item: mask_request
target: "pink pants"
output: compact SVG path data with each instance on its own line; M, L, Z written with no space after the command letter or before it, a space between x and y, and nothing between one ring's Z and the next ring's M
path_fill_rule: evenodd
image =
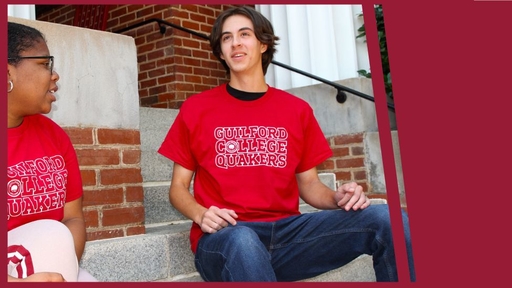
M85 270L80 268L76 256L73 239L70 231L65 225L58 221L45 219L31 222L16 228L8 232L8 251L7 260L8 275L18 278L24 278L34 273L41 272L56 272L61 273L67 282L96 282L97 280Z

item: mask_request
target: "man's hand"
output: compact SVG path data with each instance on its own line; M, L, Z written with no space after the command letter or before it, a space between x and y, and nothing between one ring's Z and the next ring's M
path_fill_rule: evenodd
M238 217L234 210L226 209L221 209L215 206L211 206L203 215L200 225L201 229L204 233L215 233L223 228L228 226L228 224L236 225L236 219Z
M337 190L335 194L335 199L339 207L347 211L352 210L364 209L370 205L370 200L365 194L361 186L354 182L346 183L340 186Z

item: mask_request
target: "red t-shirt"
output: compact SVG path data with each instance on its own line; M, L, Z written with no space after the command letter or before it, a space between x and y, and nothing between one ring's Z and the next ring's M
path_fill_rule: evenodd
M59 221L63 220L64 204L77 199L81 197L83 192L81 176L75 151L69 138L62 128L46 116L40 114L26 117L20 126L8 129L7 184L7 210L8 230L38 219L54 219Z
M190 170L195 171L194 186L194 196L197 202L207 208L214 205L220 208L232 209L237 213L239 221L273 221L289 216L299 214L299 193L295 174L313 168L333 154L309 104L303 100L284 91L270 87L265 95L256 100L248 101L238 100L227 93L226 83L217 87L193 96L186 100L158 151L162 155ZM198 240L203 234L199 226L194 223L191 229L191 249L195 253Z

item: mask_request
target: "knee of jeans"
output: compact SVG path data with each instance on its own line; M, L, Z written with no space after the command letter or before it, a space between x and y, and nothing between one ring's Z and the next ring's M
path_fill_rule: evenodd
M385 231L391 231L391 219L388 205L372 205L374 215L372 216L376 221L376 225ZM404 232L407 241L410 236L410 232L409 221L408 216L406 212L402 210L401 214L403 226L402 228Z
M372 213L371 218L376 226L376 227L380 227L382 229L386 230L390 230L391 228L391 221L389 212L388 205L382 204L378 205L373 205L367 208Z
M227 233L226 240L232 245L242 245L245 247L252 245L260 241L258 236L256 232L255 232L250 228L243 226L233 226L222 229Z

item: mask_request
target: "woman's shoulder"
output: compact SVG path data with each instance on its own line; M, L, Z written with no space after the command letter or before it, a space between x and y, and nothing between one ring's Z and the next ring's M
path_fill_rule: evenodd
M45 115L39 114L34 114L36 115L26 116L24 121L28 121L29 126L33 129L35 129L52 137L56 137L61 139L64 138L69 138L68 134L67 134L63 128L52 119Z
M61 126L57 124L54 120L45 115L41 114L36 114L34 115L27 116L26 115L25 120L27 120L31 123L41 126L49 127L49 128L57 130L63 130Z

